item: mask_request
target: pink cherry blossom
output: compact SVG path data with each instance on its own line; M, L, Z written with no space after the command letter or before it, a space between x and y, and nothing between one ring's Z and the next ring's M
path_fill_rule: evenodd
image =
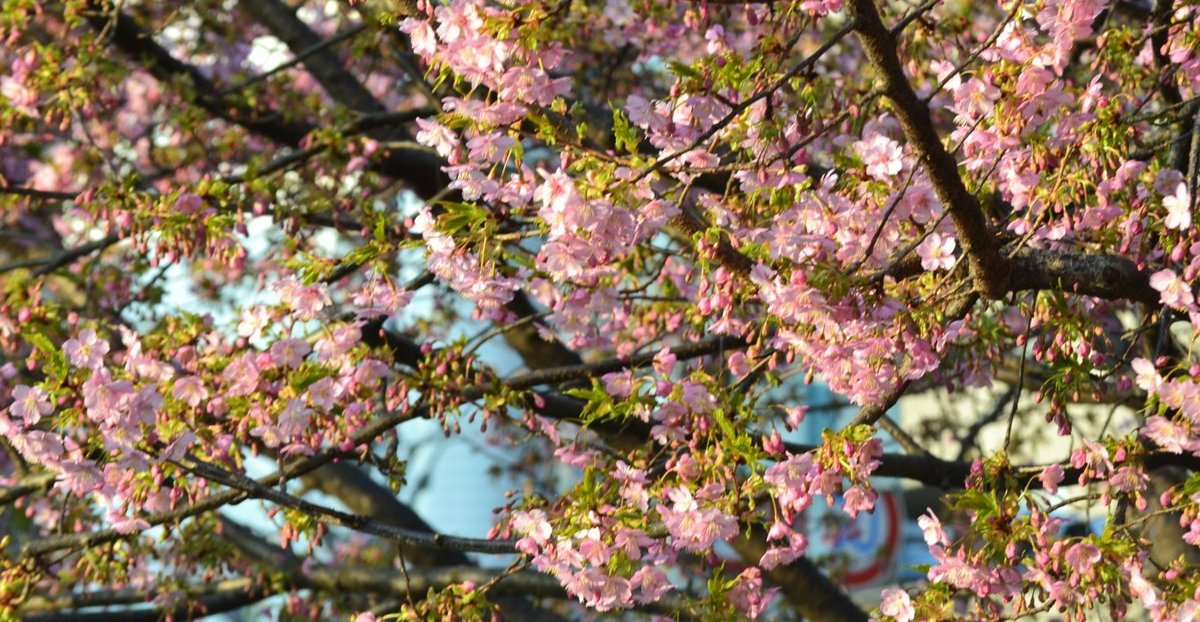
M1165 269L1156 272L1150 276L1150 285L1161 293L1160 298L1163 304L1179 309L1184 310L1191 308L1195 302L1191 288L1174 270Z
M917 248L917 253L921 260L922 269L933 271L937 270L950 269L954 266L956 259L953 253L957 245L956 240L950 236L944 236L937 232L931 232Z
M296 368L300 366L304 359L311 351L311 347L304 339L283 339L272 344L270 351L272 359L279 365L285 368Z
M75 338L67 340L63 346L64 352L71 363L79 367L90 369L95 369L102 365L105 357L109 350L109 343L99 338L93 329L85 329Z
M1179 183L1172 194L1165 196L1162 201L1163 207L1168 211L1163 223L1167 228L1182 231L1186 231L1192 227L1191 199L1185 183Z
M1048 466L1039 474L1039 478L1045 491L1051 494L1056 494L1058 490L1058 486L1063 480L1065 476L1063 468L1058 464L1053 464Z
M40 387L31 387L22 384L15 387L12 392L13 403L10 407L11 414L21 419L27 427L36 425L43 417L48 415L54 410L45 392Z
M893 618L898 622L911 622L915 617L915 611L911 599L906 591L898 588L886 588L882 594L883 599L880 608L882 614Z
M516 532L532 538L535 542L542 544L548 542L552 534L552 529L545 512L541 510L536 509L529 511L518 511L513 513L511 517L511 525Z
M1101 560L1102 556L1101 552L1094 544L1087 542L1082 542L1072 546L1067 550L1064 558L1067 563L1071 565L1072 569L1082 575L1089 574L1093 566Z
M855 150L866 166L866 171L869 176L879 180L886 180L898 174L903 169L902 151L898 143L883 135L875 134L853 143Z
M1156 415L1148 418L1141 431L1142 435L1153 441L1164 450L1176 454L1184 453L1189 447L1193 434L1187 429L1172 422L1168 418Z
M305 285L293 280L278 282L275 287L282 301L299 320L310 320L314 318L327 306L331 303L325 284Z
M652 566L644 566L634 573L630 580L631 587L638 592L634 597L634 601L639 604L645 604L658 601L662 595L674 588L667 575L662 569Z
M917 522L923 532L926 544L930 546L946 546L950 544L950 540L946 534L939 519L930 509L928 513L919 517Z
M1140 358L1136 358L1131 362L1131 366L1136 374L1136 383L1139 388L1149 393L1157 393L1163 382L1162 378L1158 373L1154 365L1151 361Z
M209 393L201 378L194 376L188 376L176 380L172 392L173 396L194 408L199 406L203 402L208 399Z

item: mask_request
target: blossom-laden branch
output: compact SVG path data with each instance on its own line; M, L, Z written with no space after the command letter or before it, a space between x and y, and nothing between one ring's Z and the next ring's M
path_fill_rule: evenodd
M167 82L180 78L186 80L194 94L194 103L218 118L244 127L250 131L283 145L299 149L317 126L303 120L287 118L278 111L251 107L232 94L227 96L197 68L179 60L163 47L132 17L118 7L107 9L99 3L92 2L88 20L98 32L108 32L114 45L124 53L139 61L144 61L152 74ZM372 164L385 174L405 180L422 196L433 196L446 186L440 160L423 151L392 148L385 150L385 157L375 159ZM362 107L370 115L386 111L365 93L353 78L346 79L343 72L332 71L332 53L316 46L318 42L298 28L293 16L286 25L301 54L317 49L305 56L305 64L325 70L318 73L330 80L331 92L340 98L351 98L355 108ZM279 9L269 13L271 25L281 23L284 18ZM268 11L269 7L265 5L257 10Z
M905 73L897 53L896 37L883 22L873 0L849 0L846 7L853 20L865 53L878 76L888 97L895 105L895 112L919 162L928 175L940 201L949 214L962 243L977 290L987 299L1000 299L1009 292L1010 264L1001 253L997 239L992 233L976 198L966 187L958 171L958 162L945 148L933 124L928 106L915 93Z
M238 4L230 14L82 1L2 10L0 185L7 206L0 327L0 508L26 513L0 566L0 615L74 587L113 601L135 597L103 584L144 585L167 614L180 584L200 599L236 596L150 575L162 567L227 579L269 572L277 579L242 603L285 589L288 614L393 614L521 617L530 600L488 603L495 582L438 584L424 599L410 593L433 564L467 565L466 549L520 551L548 587L600 614L622 608L760 619L780 607L814 619L936 620L956 606L981 619L1046 603L1078 618L1104 594L1118 618L1137 599L1160 621L1190 615L1200 575L1182 567L1165 582L1147 563L1171 564L1139 534L1172 522L1181 549L1200 531L1194 484L1157 475L1197 468L1200 370L1173 341L1185 324L1200 326L1195 214L1200 151L1194 130L1197 11L1165 1L1148 10L1069 0L1039 8L802 0L781 4L530 1L508 8L477 0L299 7L276 1ZM925 590L887 589L878 612L862 612L805 557L811 532L798 519L816 498L839 495L848 518L873 509L876 475L900 476L946 489L947 502L967 517L927 514L919 521L932 556ZM518 480L485 538L452 541L397 498L397 488L436 494L408 452L418 420L431 420L452 436L476 426L488 449L513 453L501 469ZM999 382L1038 389L1022 406L1048 423L1014 427L1004 452L968 465L922 454L927 432L883 417L911 391ZM798 378L822 379L860 413L812 447L783 442L806 416ZM348 594L302 582L327 561L351 575L371 564L392 584ZM280 531L257 543L220 521L259 498ZM1119 412L1097 432L1065 405L1135 395L1139 412ZM1080 503L1111 519L1103 534L1062 534L1056 512ZM1042 466L1033 448L1055 431L1074 442L1069 461ZM251 480L244 465L252 454L277 461L277 472ZM884 454L874 426L890 430L914 455ZM745 569L714 562L718 541L738 547ZM681 589L676 576L706 576L704 598ZM1058 486L1095 483L1096 492L1057 501ZM297 492L297 484L337 496L346 511ZM51 602L67 616L92 616L80 599ZM268 58L269 40L282 41L292 60ZM528 371L511 371L501 336ZM1014 350L1033 372L1008 374ZM32 252L28 237L53 244Z
M309 502L274 488L265 486L254 480L237 473L229 472L191 457L185 457L180 460L180 466L198 475L238 490L253 498L262 498L298 510L319 521L342 526L358 531L390 539L404 545L434 547L460 551L495 554L510 554L516 551L512 542L453 537L435 533L431 534L419 531L395 527L363 516L351 514Z

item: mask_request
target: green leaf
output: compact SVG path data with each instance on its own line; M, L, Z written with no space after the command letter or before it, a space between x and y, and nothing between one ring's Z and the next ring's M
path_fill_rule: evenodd
M616 149L632 154L636 153L639 142L638 134L625 115L618 107L612 105L613 117L613 131Z
M25 340L32 345L45 356L44 370L49 377L56 379L62 379L67 375L69 367L65 355L45 334L31 332L24 334Z
M381 255L382 249L376 244L372 242L354 249L349 252L342 258L341 262L343 265L356 266L366 263Z
M670 61L668 64L672 73L680 77L693 78L699 78L700 76L699 72L689 65L678 61Z

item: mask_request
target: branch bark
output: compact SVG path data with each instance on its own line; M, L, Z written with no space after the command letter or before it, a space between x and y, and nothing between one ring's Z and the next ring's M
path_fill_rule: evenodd
M1007 261L1001 254L997 240L990 230L977 199L968 191L959 174L957 161L945 148L932 122L928 106L917 97L905 74L897 54L897 42L894 34L882 21L873 0L851 0L846 6L868 59L883 84L885 94L895 105L895 111L905 135L932 184L941 204L949 214L968 259L970 272L977 291L988 299L1001 299L1009 290L1010 268Z
M87 14L89 22L96 31L109 33L109 38L116 48L144 65L151 74L166 83L183 78L191 88L193 102L215 117L243 127L253 133L282 145L298 148L304 139L316 126L307 122L286 119L276 111L251 107L237 98L224 96L218 88L195 67L179 60L156 42L150 34L127 13L118 9L106 13L100 2L91 2ZM448 180L441 169L443 163L436 155L420 150L388 149L381 158L372 161L370 166L383 175L404 181L420 196L428 199L444 189ZM306 59L306 67L316 54L311 53L312 47L301 45L296 53L311 52Z
M808 558L802 557L789 564L777 567L764 573L771 582L780 587L784 598L795 607L806 619L815 622L865 622L870 618L849 597L844 591L827 577ZM768 549L766 533L756 528L749 535L736 537L731 544L741 557L751 563L756 563Z

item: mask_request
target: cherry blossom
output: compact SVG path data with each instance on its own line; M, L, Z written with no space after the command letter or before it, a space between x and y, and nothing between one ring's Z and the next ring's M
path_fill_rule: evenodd
M1156 470L1190 472L1200 451L1200 364L1193 352L1200 245L1193 234L1195 96L1200 92L1200 11L1181 2L1152 8L1073 0L1029 6L817 0L786 2L482 2L287 3L234 2L225 13L151 3L78 12L72 4L6 4L1 22L0 200L6 217L0 322L0 495L13 512L10 558L0 557L0 618L90 616L75 605L131 595L157 617L178 618L189 599L208 605L215 586L251 582L254 614L299 619L501 619L577 606L599 617L868 619L834 563L808 556L818 537L804 516L820 498L844 521L875 511L891 477L947 491L917 522L933 560L917 585L885 586L877 615L889 620L1027 616L1046 606L1066 619L1123 618L1139 603L1154 620L1195 618L1200 571L1169 560L1200 543L1200 494ZM479 488L495 495L488 522L446 535L441 480L469 463L426 465L430 428L479 450L470 462L496 462ZM1099 534L1064 530L1067 512L1108 518ZM950 412L907 408L918 393L944 398ZM1085 413L1098 402L1115 408L1102 425ZM883 428L905 448L884 453ZM496 598L510 584L531 593ZM363 569L380 580L361 591Z
M1167 213L1163 223L1167 228L1182 231L1186 231L1192 227L1191 198L1185 184L1179 183L1172 194L1165 196L1162 201Z
M895 588L888 588L883 591L883 599L880 609L882 614L893 618L898 622L910 622L914 619L916 614L908 593L901 589Z
M47 394L40 388L23 385L18 385L12 389L13 403L10 407L10 413L23 421L26 426L34 426L44 417L50 414L53 410L53 406L49 403Z
M896 142L884 135L876 134L854 144L855 149L866 166L866 171L869 176L881 180L885 180L900 173L903 167L901 147Z
M105 355L109 352L109 343L99 338L93 329L84 329L76 338L68 339L63 345L63 349L69 361L76 366L89 369L96 369L103 363Z
M956 241L953 237L945 236L936 232L931 232L917 248L918 255L921 259L921 266L927 270L938 270L949 269L953 267L956 259L953 253L957 245Z

